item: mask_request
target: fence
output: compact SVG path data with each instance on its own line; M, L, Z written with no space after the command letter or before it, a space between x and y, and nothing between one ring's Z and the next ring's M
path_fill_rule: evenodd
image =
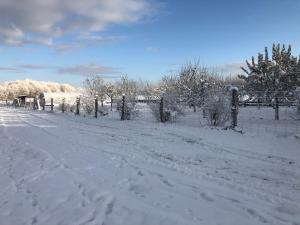
M114 120L130 120L167 123L174 125L191 126L201 126L220 127L229 129L233 129L237 128L244 132L257 132L255 133L275 131L279 134L299 133L300 129L299 106L299 98L289 95L288 97L274 92L268 94L276 97L262 97L262 93L253 93L247 96L235 89L228 91L213 90L203 98L195 99L191 101L182 96L171 95L166 95L156 98L150 96L137 100L131 97L123 96L110 102L99 103L98 97L88 97L82 96L77 98L75 102L67 102L63 99L56 103L53 98L48 102L44 99L34 99L33 110L37 109L53 112L58 112L80 116L86 116L98 118L108 118Z

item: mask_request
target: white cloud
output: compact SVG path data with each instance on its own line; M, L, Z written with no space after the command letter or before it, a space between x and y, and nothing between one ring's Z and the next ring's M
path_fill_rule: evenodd
M50 70L48 69L53 70L54 73L60 74L77 75L86 76L90 76L99 75L108 78L120 77L119 76L120 71L115 67L106 66L98 64L92 63L88 63L86 64L78 64L71 66L57 66L53 65L31 64L20 64L12 66L0 66L0 73L4 72L5 73L26 73L31 71L35 71Z
M96 64L90 63L92 64L86 64L76 65L68 67L63 67L58 69L57 72L57 73L64 74L77 75L88 76L101 75L105 74L105 75L109 74L112 75L108 77L113 77L113 73L114 74L118 74L119 72L117 68Z
M16 73L20 73L24 72L18 67L8 66L0 66L0 72L7 72L5 73L10 72Z
M96 43L100 43L100 44L104 43L119 42L127 39L127 37L125 36L108 36L98 35L86 34L79 37L78 40L91 43L91 44Z
M86 46L90 46L102 44L106 44L120 42L128 39L127 38L126 36L109 36L90 34L84 34L71 41L68 43L57 43L54 45L49 46L53 48L58 52L61 53L67 53L72 51L76 49L79 49Z
M134 23L139 21L151 12L152 8L148 0L0 0L0 44L5 45L22 45L30 43L36 43L51 46L56 38L69 34L83 35L89 37L97 37L90 34L102 31L109 25Z

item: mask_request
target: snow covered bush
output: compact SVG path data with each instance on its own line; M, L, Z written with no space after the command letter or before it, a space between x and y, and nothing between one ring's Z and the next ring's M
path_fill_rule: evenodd
M152 114L157 121L160 121L160 110L159 106L160 108L159 104L155 103L149 103L148 105L152 113Z
M185 106L175 99L164 98L163 113L164 120L165 122L172 121L176 121L180 116L184 116L184 110ZM152 113L152 114L157 121L161 121L160 103L148 103L149 107Z
M124 119L127 120L132 120L139 116L139 110L136 109L136 102L132 101L127 102L125 99L124 112ZM122 106L122 101L118 101L117 103L117 107L119 111L120 119L122 116L122 110L123 104Z
M295 95L297 107L297 116L300 117L300 87L297 87L295 91Z
M164 111L166 114L166 121L173 121L177 120L180 116L184 116L184 113L185 105L184 105L179 101L168 101L168 99L166 99L164 103Z
M184 115L184 110L187 104L185 96L181 95L178 86L178 78L175 76L164 76L160 84L160 90L163 97L164 102L163 103L163 110L165 114L164 119L166 121L175 120L179 117ZM153 106L150 107L155 118L160 118L159 108L159 104L157 104L158 110Z
M80 106L81 110L84 114L91 115L92 113L95 109L95 99L92 97L82 96L80 99Z
M110 110L108 106L106 105L102 106L104 107L98 107L98 113L100 116L104 116L108 115Z
M64 106L64 112L75 112L75 106L74 104L64 103L62 104L61 102L58 106L58 110L61 111L62 111L62 110Z
M224 91L213 91L209 92L205 101L204 108L204 110L207 115L206 117L210 126L223 126L230 120L231 114L231 102L229 93Z
M138 111L136 108L137 99L138 91L138 85L136 81L130 79L126 76L122 76L120 81L116 81L116 88L117 94L120 98L120 99L117 103L117 107L119 110L120 116L122 116L122 99L124 95L125 97L125 119L130 120L128 119L133 119L138 116Z

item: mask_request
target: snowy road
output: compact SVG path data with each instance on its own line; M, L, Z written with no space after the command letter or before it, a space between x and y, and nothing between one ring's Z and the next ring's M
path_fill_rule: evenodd
M152 122L132 121L118 121L111 118L101 118L97 119L28 111L0 107L0 225L42 224L57 225L115 225L119 224L136 225L144 224L183 225L195 224L250 225L266 224L283 225L300 225L300 140L294 137L269 133L264 135L244 134L171 124L167 125Z

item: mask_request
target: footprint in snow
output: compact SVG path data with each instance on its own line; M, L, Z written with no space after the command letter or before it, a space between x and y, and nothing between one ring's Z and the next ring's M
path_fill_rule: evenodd
M202 192L200 195L203 199L210 202L214 202L214 201L213 197L210 196L206 193Z
M260 222L264 223L268 223L267 219L262 216L257 212L253 209L248 208L247 211L247 213L251 215L252 217L257 218Z

